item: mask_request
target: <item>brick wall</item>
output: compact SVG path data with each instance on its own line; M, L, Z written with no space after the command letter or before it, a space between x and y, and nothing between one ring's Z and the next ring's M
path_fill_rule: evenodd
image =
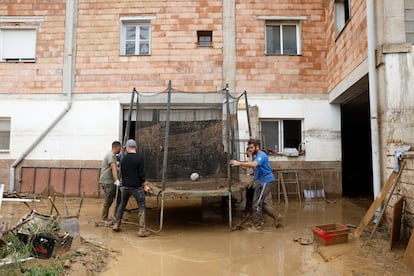
M247 1L239 0L236 9L237 15L236 20L237 44L237 91L243 91L265 93L327 93L327 74L326 59L327 51L324 0L309 0L293 1L281 0ZM254 16L307 16L307 20L302 20L302 54L298 56L266 56L265 51L265 27L266 21L262 19L255 19Z
M107 0L100 1L80 0L79 10L76 79L76 93L128 92L135 86L139 92L160 92L166 89L168 80L172 80L172 87L185 91L215 91L222 88L222 12L221 1L115 1ZM152 44L150 56L120 56L120 16L156 16L151 22L152 28ZM197 30L211 30L213 34L213 47L197 47Z
M141 92L155 92L164 91L168 80L172 80L173 87L186 91L215 91L223 88L222 55L222 1L110 1L79 0L76 65L76 84L75 93L129 92L134 86ZM304 0L292 2L287 0L245 1L236 1L236 17L237 91L268 93L326 93L328 85L326 59L327 54L324 0ZM28 15L44 15L44 20L39 26L36 63L22 64L0 64L0 80L3 84L0 93L61 93L64 32L65 1L53 1L53 3L41 3L26 0L0 5L0 15ZM257 15L270 16L307 16L302 22L302 56L265 56L265 21L253 18ZM152 54L148 56L120 56L120 16L156 16L152 22ZM213 47L197 47L197 30L213 30Z
M329 1L327 8L327 35L328 33L327 41L328 55L327 53L328 91L330 91L361 63L361 62L367 58L367 44L366 21L366 9L364 0L353 0L355 1L350 1L351 7L350 19L342 31L342 32L337 35L335 34L334 25L334 6L334 1Z
M38 28L36 52L36 63L0 63L0 93L61 93L62 70L64 42L65 0L46 1L24 0L22 1L12 0L0 2L0 16L44 16L43 22L35 22L15 23L1 22L0 26L33 26Z

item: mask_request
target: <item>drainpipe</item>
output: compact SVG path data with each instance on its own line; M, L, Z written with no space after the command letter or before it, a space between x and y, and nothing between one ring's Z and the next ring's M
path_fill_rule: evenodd
M370 112L371 135L372 153L373 186L374 200L380 192L381 186L380 182L381 178L379 142L378 115L378 96L376 67L375 52L376 45L375 30L375 17L374 0L366 0L367 20L367 27L368 49L369 90Z
M15 169L24 159L60 121L69 111L72 106L72 93L74 89L75 79L75 65L76 43L77 16L78 10L78 0L72 0L70 1L66 1L65 35L63 70L62 85L62 92L67 95L67 105L57 117L53 121L39 136L10 166L10 178L9 193L13 193L15 190Z

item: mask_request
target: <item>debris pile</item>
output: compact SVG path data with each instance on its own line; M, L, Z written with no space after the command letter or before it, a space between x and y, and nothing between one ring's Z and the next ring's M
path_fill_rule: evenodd
M80 233L79 212L82 205L82 201L76 216L61 217L59 211L56 207L53 200L49 197L52 208L49 214L40 213L31 208L29 204L25 204L31 210L23 216L14 227L9 228L5 222L0 222L0 258L2 258L1 265L23 262L35 258L46 259L63 254L71 250L76 250L80 243ZM57 215L52 214L54 209Z

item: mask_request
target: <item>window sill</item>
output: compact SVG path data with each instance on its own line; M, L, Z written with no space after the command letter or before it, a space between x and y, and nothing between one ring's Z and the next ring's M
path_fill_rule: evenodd
M33 60L17 60L19 59L11 60L6 60L2 59L4 60L0 60L1 63L34 63L37 61Z
M284 56L289 57L293 57L297 56L298 57L303 55L299 54L277 54L267 53L264 55L269 56L282 56L280 57Z
M147 56L151 56L151 54L134 54L128 55L124 54L120 54L120 57L134 57Z
M0 149L0 153L10 153L10 150L2 149Z
M304 151L306 150L302 150L298 152L298 155L294 154L290 154L281 152L276 152L266 151L262 150L269 156L278 156L295 157L304 156L306 152Z

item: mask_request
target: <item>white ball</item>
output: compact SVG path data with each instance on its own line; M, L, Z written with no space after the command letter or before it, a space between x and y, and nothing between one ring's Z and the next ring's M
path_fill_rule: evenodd
M199 179L199 174L195 172L190 175L190 179L193 181L195 181Z

